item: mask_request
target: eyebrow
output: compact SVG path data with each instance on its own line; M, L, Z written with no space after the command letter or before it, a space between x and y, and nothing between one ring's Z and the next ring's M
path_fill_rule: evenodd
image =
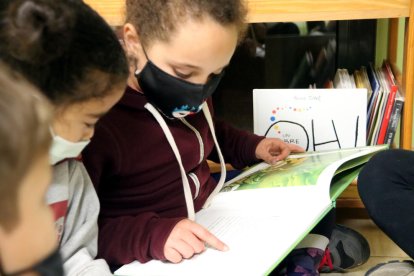
M193 69L200 69L202 68L191 64L180 63L176 63L172 62L171 65L179 67L187 67ZM228 66L229 66L230 63L228 63L222 67L217 69L218 70L222 70Z

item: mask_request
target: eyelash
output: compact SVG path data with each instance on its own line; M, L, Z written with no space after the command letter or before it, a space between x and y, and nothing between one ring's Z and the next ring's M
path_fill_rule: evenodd
M86 124L84 125L88 128L94 128L95 126L95 124L84 123Z
M174 72L176 75L178 77L185 80L191 78L193 75L193 73L185 74L183 74L175 70L174 71ZM210 76L210 78L217 75L220 75L222 71L219 73L214 73L210 74L209 78Z
M184 79L186 79L190 78L193 74L194 73L185 74L181 73L176 70L174 70L174 74L175 73L177 77Z

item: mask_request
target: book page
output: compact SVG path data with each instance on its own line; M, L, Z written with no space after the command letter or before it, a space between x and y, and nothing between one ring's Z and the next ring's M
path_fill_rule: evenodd
M197 221L208 229L230 247L229 251L223 252L207 247L206 251L178 264L158 261L151 261L145 264L134 262L116 271L114 275L166 275L170 276L197 275L264 275L281 261L286 255L311 229L323 214L309 202L303 202L303 211L288 217L274 216L266 214L230 212L219 210L203 211L197 214Z
M275 211L286 206L294 205L310 196L316 201L330 202L330 189L331 181L335 174L357 167L366 162L376 152L386 148L386 146L375 146L373 147L362 147L338 150L332 150L316 152L310 152L299 154L294 154L272 166L262 163L241 174L241 175L226 183L221 193L213 199L212 204L223 207L232 207L236 209L243 209L247 202L253 203L257 206L262 206L261 210L271 209ZM352 179L347 182L342 185L348 185L352 180Z

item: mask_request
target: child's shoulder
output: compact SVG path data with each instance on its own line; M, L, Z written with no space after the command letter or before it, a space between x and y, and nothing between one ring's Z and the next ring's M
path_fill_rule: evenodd
M81 159L67 159L57 164L53 167L53 182L58 182L60 183L65 182L69 183L72 179L77 178L85 178L90 181L89 176Z

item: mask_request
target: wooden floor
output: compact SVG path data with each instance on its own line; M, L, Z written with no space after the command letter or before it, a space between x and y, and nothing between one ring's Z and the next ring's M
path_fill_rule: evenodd
M322 273L321 275L332 276L346 275L353 276L364 276L366 271L376 264L392 260L400 260L409 259L409 257L392 241L371 221L362 209L362 215L349 214L345 214L338 212L337 222L350 227L358 231L366 237L369 243L371 251L371 257L365 264L353 270L343 274L339 273L332 273L326 274Z

